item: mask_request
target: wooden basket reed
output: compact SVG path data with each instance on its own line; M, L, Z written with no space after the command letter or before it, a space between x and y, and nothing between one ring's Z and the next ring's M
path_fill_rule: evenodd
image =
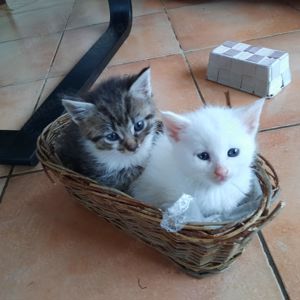
M37 155L50 179L56 179L61 182L72 196L87 208L124 231L141 240L165 255L178 265L187 273L193 276L200 277L207 274L218 272L226 268L239 256L254 234L274 218L283 206L283 202L278 202L275 198L279 191L278 178L274 169L262 156L258 156L255 171L262 189L264 196L257 210L249 217L241 222L224 224L217 229L209 224L186 225L182 230L176 233L170 233L161 228L160 224L162 215L158 209L145 205L131 197L117 190L101 186L94 181L64 167L54 150L54 141L70 120L69 115L63 115L44 129L38 140Z

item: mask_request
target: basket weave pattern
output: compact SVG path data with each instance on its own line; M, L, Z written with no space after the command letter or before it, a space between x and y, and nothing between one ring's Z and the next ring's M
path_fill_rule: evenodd
M77 173L63 167L54 150L54 144L55 140L63 129L70 121L69 115L63 115L44 129L38 141L37 154L48 176L55 182L54 178L63 184L70 194L84 206L124 231L141 240L165 255L191 275L198 277L211 273L216 273L228 267L242 252L255 233L274 218L283 206L282 202L275 201L279 188L278 178L274 169L263 157L258 156L255 171L260 183L264 196L257 211L241 223L220 224L220 228L216 229L208 224L186 225L179 233L170 233L160 227L162 214L158 209L148 206L117 190L101 186L94 181Z

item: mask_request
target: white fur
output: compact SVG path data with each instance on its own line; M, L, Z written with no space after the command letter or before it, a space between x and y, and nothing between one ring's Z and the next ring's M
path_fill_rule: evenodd
M153 133L146 136L143 142L138 149L134 153L130 152L126 152L122 153L116 149L108 150L100 150L96 147L94 143L90 141L85 141L85 146L88 151L95 157L100 164L104 164L109 172L116 171L120 170L124 168L128 168L138 166L144 166L149 156L153 141Z
M185 193L194 197L198 207L202 214L221 213L231 211L244 197L249 191L253 174L250 167L256 152L255 136L258 126L259 117L263 103L259 101L246 109L233 109L217 107L208 107L180 116L176 119L176 114L168 113L163 114L164 122L170 134L161 136L154 147L150 159L144 172L133 185L133 193L136 198L159 208L169 207ZM214 172L217 165L227 168L229 172L228 179L224 182L217 181ZM240 154L236 157L227 157L227 151L231 148L240 148ZM207 151L211 157L211 161L203 161L198 158L196 154ZM179 127L179 134L178 139L173 137ZM249 119L250 115L255 117Z

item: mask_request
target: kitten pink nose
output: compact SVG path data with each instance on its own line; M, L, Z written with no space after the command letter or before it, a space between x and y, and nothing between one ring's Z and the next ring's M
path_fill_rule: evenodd
M138 145L135 141L131 140L133 141L127 141L125 145L126 150L131 152L135 152L138 147Z
M227 178L228 174L228 169L224 167L220 166L217 166L214 172L214 173L216 177L219 181L223 181Z

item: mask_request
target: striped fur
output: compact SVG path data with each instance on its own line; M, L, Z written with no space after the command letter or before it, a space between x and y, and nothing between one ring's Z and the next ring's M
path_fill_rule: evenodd
M150 74L150 69L142 69L139 74L125 77L113 77L101 83L96 88L85 95L78 101L64 99L63 103L66 109L71 116L73 121L70 125L62 134L57 147L57 151L63 162L67 167L92 178L104 185L117 188L126 192L130 184L141 174L149 155L156 134L160 125L156 117L156 109L152 98ZM113 141L108 138L112 134L117 135L118 139ZM144 123L142 130L137 130L140 123Z

